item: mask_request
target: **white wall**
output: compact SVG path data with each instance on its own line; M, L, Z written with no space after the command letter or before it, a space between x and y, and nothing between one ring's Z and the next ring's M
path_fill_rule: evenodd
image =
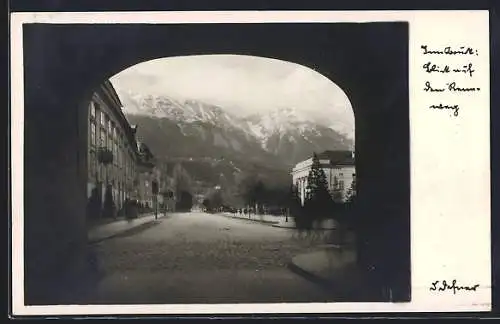
M323 168L327 179L330 191L334 190L335 176L339 183L343 182L343 199L345 199L347 193L355 177L355 166L347 165L349 166L338 166L330 168ZM308 159L299 163L293 168L292 173L292 178L293 184L297 185L297 187L302 203L304 203L305 197L305 190L307 186L307 178L310 171L312 163L312 159ZM320 160L320 163L329 163L329 160Z

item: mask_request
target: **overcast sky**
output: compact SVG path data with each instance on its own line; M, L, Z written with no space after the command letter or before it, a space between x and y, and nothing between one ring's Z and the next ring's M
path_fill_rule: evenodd
M165 58L144 62L129 68L114 76L111 80L119 95L129 91L144 94L163 95L178 99L195 99L229 108L233 114L242 115L264 112L282 107L296 108L301 114L309 116L311 120L322 121L328 124L341 124L345 127L354 129L354 117L350 103L344 92L330 80L315 71L300 65L279 60L249 56L231 55L203 55Z

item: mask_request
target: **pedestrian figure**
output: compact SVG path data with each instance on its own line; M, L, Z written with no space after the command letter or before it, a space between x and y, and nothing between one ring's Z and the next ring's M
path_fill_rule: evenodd
M124 201L123 208L123 212L126 218L131 218L130 215L130 202L128 198L128 196Z
M100 203L99 196L97 188L93 188L91 192L91 196L89 198L87 206L87 214L90 219L97 219L100 213Z

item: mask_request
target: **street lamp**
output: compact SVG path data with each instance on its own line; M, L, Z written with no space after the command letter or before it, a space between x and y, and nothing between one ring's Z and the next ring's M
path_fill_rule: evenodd
M157 194L158 196L158 184L156 180L153 180L152 183L152 190L155 207L155 219L157 219L158 203Z

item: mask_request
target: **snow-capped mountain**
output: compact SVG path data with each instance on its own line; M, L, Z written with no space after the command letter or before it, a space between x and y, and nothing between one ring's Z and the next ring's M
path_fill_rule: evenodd
M124 113L131 124L138 125L137 133L141 141L145 142L157 157L164 160L182 160L186 168L190 166L190 172L195 178L210 183L217 183L218 179L207 177L217 168L221 168L226 177L234 180L239 173L254 170L275 182L287 183L290 169L296 163L311 156L312 152L320 152L326 150L344 150L352 148L352 141L332 128L310 121L294 108L279 108L265 114L254 114L250 116L241 117L229 112L225 108L195 100L178 100L163 96L139 95L129 95L121 98L124 105Z
M352 141L349 137L330 127L309 120L295 109L288 107L278 108L265 114L255 114L244 117L236 116L221 107L195 100L187 100L181 101L165 96L160 96L128 94L124 102L126 114L146 116L165 119L175 122L185 136L197 135L206 141L207 135L206 126L211 125L215 146L233 147L236 151L242 151L243 147L248 146L240 143L241 139L259 144L262 149L274 155L285 157L288 151L288 157L284 159L291 162L303 156L302 151L306 151L326 149L352 149Z
M298 144L302 141L310 142L314 145L315 142L322 137L326 137L330 139L337 138L332 142L344 144L346 149L350 148L352 144L348 137L343 135L332 127L330 127L308 120L306 116L301 116L296 109L288 108L280 108L263 115L256 114L245 118L245 128L249 130L254 136L260 140L263 148L271 152L277 153L280 149L276 145L280 143Z
M186 123L203 122L210 123L217 126L227 128L241 127L239 124L241 121L225 111L220 107L194 100L188 100L182 101L164 96L142 95L133 94L128 96L124 101L125 113L132 115L142 115L160 118L166 118L175 121Z

